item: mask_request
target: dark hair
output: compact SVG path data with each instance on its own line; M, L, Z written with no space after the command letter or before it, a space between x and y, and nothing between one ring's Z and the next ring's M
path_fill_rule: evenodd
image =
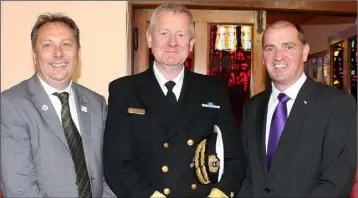
M296 29L298 33L298 38L301 42L304 46L306 43L307 43L304 37L304 32L302 28L299 24L294 24L294 26Z
M298 38L304 46L307 43L304 37L304 32L302 28L299 24L293 24L289 22L285 21L279 21L272 24L267 27L266 28L263 34L262 43L263 46L264 44L264 40L266 31L271 28L282 28L290 26L295 28L297 30L298 34Z
M74 21L75 20L73 20L67 16L66 16L61 13L46 13L39 16L38 16L37 20L31 32L31 41L33 50L35 50L36 43L38 36L38 32L39 30L44 24L49 23L62 23L68 26L72 31L74 35L78 48L80 48L80 32L78 27Z

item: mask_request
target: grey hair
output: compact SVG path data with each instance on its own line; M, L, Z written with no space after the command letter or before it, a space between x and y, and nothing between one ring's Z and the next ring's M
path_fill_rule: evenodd
M189 18L190 28L190 33L192 38L195 37L195 31L194 27L193 18L191 11L187 8L182 5L178 4L164 4L162 5L161 5L154 10L151 17L150 23L148 28L149 32L153 33L153 32L157 18L158 15L163 12L170 12L174 14L178 14L177 13L181 14L182 13L186 14Z

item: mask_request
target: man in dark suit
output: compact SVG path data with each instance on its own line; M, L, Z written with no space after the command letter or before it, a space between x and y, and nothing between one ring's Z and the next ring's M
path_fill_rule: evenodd
M210 77L191 72L184 68L184 63L195 42L192 16L189 10L181 5L170 4L158 7L153 13L147 35L147 46L152 49L155 59L153 66L146 71L137 75L120 78L110 83L109 88L108 114L105 131L104 144L104 160L105 178L111 188L118 196L139 197L221 197L235 196L245 175L246 165L244 151L239 139L229 102L226 85ZM225 168L221 180L216 184L211 183L204 185L200 184L195 175L193 159L196 145L212 131L215 125L219 127L223 136L225 159Z
M354 98L349 94L325 85L315 82L304 74L304 64L309 53L309 47L304 38L302 28L285 21L278 21L267 28L263 35L263 56L264 64L272 81L272 87L254 97L245 104L241 131L243 138L245 150L249 160L246 178L237 197L348 197L352 186L355 173L356 161L356 139L357 127L356 106Z
M103 131L106 118L106 102L104 97L72 81L72 76L78 64L80 55L80 39L79 30L75 22L70 18L61 14L44 14L39 16L33 28L31 35L33 51L33 58L37 73L30 78L1 93L1 180L5 197L78 197L82 198L99 197L115 197L104 180L102 160Z

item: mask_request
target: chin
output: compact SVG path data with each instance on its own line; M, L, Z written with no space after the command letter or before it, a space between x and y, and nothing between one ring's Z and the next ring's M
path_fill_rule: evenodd
M165 65L171 66L175 66L180 65L180 62L166 62Z
M69 78L69 75L67 74L58 74L56 75L57 74L54 75L50 78L57 80L57 81L61 81L65 80Z

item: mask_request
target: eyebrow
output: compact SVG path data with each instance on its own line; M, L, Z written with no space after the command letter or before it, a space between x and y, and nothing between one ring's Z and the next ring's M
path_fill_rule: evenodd
M293 42L289 41L287 42L285 42L280 45L282 46L286 46L291 45L295 46L297 45ZM268 47L275 47L275 45L271 44L268 44L264 45L263 49L267 48Z
M272 44L265 44L267 45L264 45L263 49L264 47L264 49L268 47L274 47L274 45Z
M64 38L60 40L63 41L71 41L72 42L76 40L72 38ZM52 41L52 39L51 38L48 38L44 39L39 39L40 42Z
M284 46L291 45L296 46L296 44L290 41L289 42L285 42L281 44Z

